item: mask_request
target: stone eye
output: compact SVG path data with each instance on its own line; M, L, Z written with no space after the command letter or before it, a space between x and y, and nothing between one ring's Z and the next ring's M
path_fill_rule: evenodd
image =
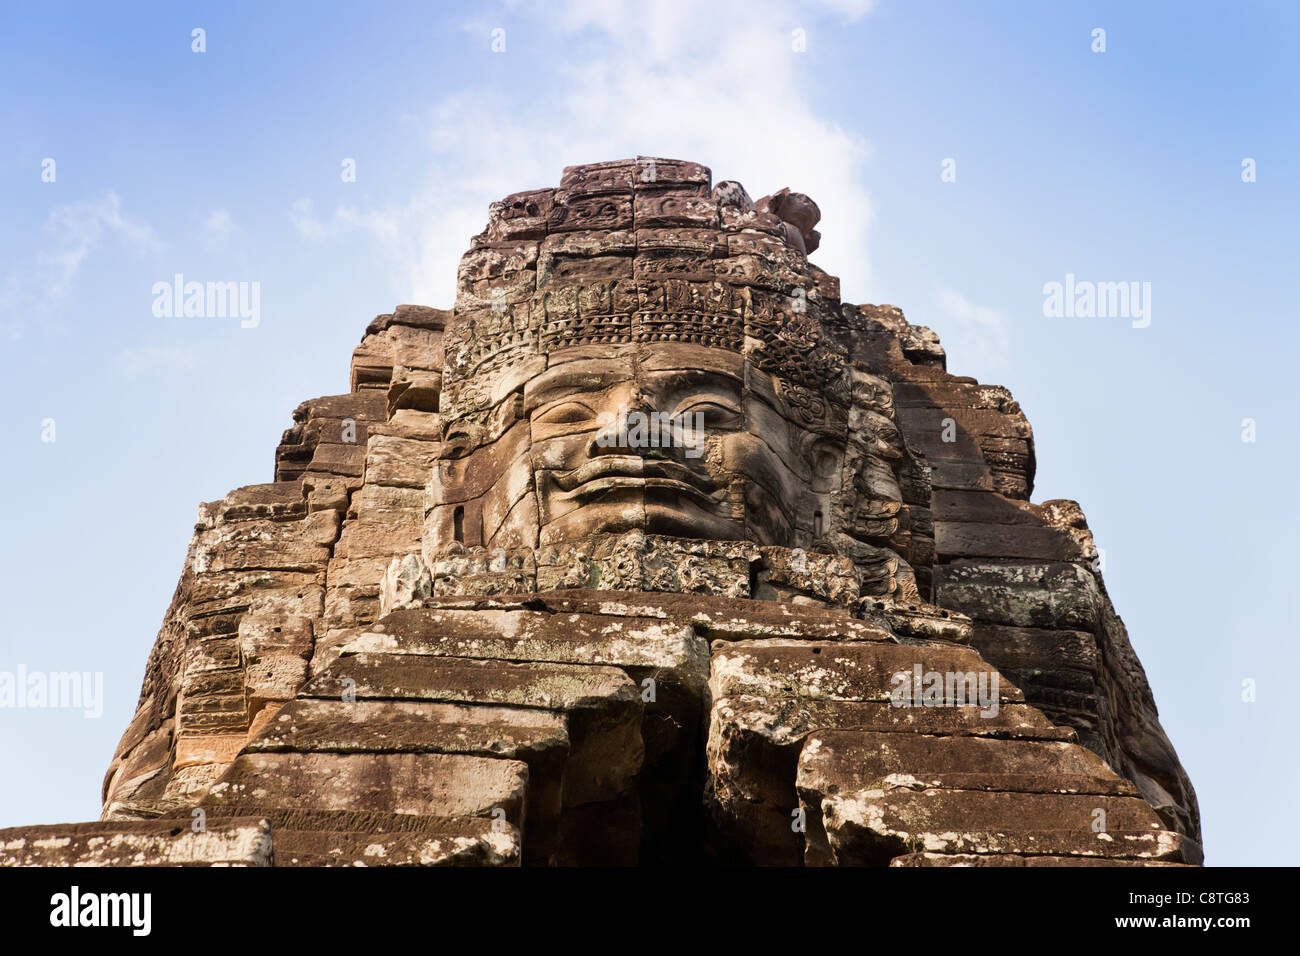
M536 419L542 424L568 424L588 421L596 417L596 413L588 406L579 402L565 402L548 410Z
M703 414L705 427L725 428L738 426L740 419L740 410L728 404L710 400L700 400L684 404L676 414L684 416L694 416L698 413Z

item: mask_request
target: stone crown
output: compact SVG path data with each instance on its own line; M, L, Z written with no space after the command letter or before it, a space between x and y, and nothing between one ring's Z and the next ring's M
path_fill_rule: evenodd
M461 261L456 307L446 335L447 386L567 348L681 341L744 354L753 364L807 387L824 388L843 373L843 351L824 334L825 325L839 321L838 289L805 257L808 246L816 247L817 206L805 196L785 190L754 203L739 182L723 182L711 188L711 172L700 164L643 156L630 160L567 167L557 188L516 193L491 205L488 224Z

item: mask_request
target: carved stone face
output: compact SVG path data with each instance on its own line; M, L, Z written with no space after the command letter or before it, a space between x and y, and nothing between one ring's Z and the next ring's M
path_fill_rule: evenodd
M743 381L737 356L700 348L700 368L658 369L642 367L637 361L637 346L625 346L607 358L561 361L526 385L523 405L532 430L532 458L540 513L542 545L595 533L637 530L687 537L734 539L743 537L743 524L733 513L727 476L719 467L718 451L743 425Z
M572 541L597 533L635 530L680 537L806 546L819 534L842 477L843 444L807 409L789 401L790 389L771 374L754 368L738 353L684 342L559 351L549 356L546 368L524 382L516 420L478 427L479 444L463 457L438 463L436 499L465 508L448 530L464 544L507 547Z

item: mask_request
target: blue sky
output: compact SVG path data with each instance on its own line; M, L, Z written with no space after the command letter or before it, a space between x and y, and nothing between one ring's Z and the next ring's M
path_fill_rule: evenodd
M0 826L96 818L103 772L135 706L145 661L178 577L198 503L271 477L274 446L301 399L346 391L348 356L369 319L403 301L449 307L457 259L494 200L513 190L556 184L563 165L644 154L699 160L758 196L785 186L810 193L823 208L821 266L841 276L846 301L892 303L942 336L952 371L1010 387L1035 427L1039 468L1034 500L1078 499L1106 556L1106 584L1146 668L1166 727L1199 793L1209 863L1287 863L1300 848L1286 805L1298 782L1288 682L1300 669L1289 553L1300 525L1288 495L1296 469L1294 377L1300 84L1300 8L1288 3L773 3L592 3L547 4L22 4L0 10L0 332L3 523L0 578L7 583L0 669L104 672L103 716L60 710L0 710ZM1082 280L1151 282L1151 325L1135 329L1127 318L1045 318L1042 286L1070 274ZM261 322L154 316L152 286L178 273L202 281L259 282ZM206 53L191 51L193 28L206 30ZM341 181L343 160L356 160L356 182ZM1094 28L1106 30L1106 52L1092 52ZM1244 158L1255 159L1257 181L1242 182ZM1245 418L1255 420L1256 442L1241 441ZM1256 681L1257 700L1242 702L1244 679ZM955 161L956 182L941 181L945 159ZM55 442L41 441L45 419L55 420ZM44 159L55 160L55 181L42 182Z

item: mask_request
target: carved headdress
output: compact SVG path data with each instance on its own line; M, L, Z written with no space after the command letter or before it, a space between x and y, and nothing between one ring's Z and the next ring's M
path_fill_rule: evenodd
M845 398L844 353L824 332L824 325L838 321L839 300L826 292L804 253L804 230L816 222L815 203L787 190L756 205L737 182L723 182L710 191L707 167L670 160L642 158L566 169L560 188L515 194L492 206L489 225L462 260L455 313L446 333L445 414L456 415L459 384L576 347L686 342L742 354L752 366L779 375L788 385ZM766 208L791 209L795 225Z

